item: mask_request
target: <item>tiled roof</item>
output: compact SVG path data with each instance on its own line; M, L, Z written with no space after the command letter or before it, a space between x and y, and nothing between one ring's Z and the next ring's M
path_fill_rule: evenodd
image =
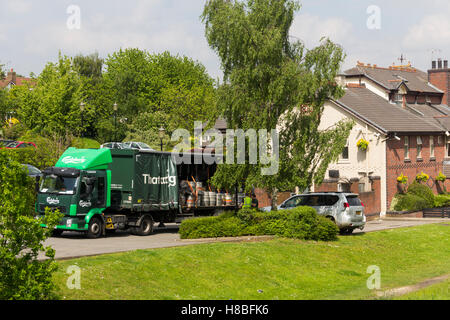
M6 79L0 80L0 88L4 88L8 86L11 82L12 83L17 86L21 86L26 84L29 83L32 85L34 85L36 84L36 80L31 78L19 77L17 77L15 83L10 79Z
M445 131L441 124L434 117L434 115L427 114L426 116L404 108L400 105L391 103L364 87L347 87L345 96L334 102L357 117L377 128L384 133L402 133L411 132L436 133Z
M416 69L410 68L406 69L384 68L364 66L359 65L351 69L345 71L343 75L350 76L356 76L363 75L376 82L389 90L396 90L403 81L410 91L437 93L443 93L428 82L428 73Z

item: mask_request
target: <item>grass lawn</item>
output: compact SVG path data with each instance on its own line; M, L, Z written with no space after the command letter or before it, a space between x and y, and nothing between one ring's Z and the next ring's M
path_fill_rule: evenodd
M125 253L83 258L59 262L60 268L54 277L62 299L146 299L150 300L175 299L244 299L360 299L375 298L375 293L367 288L366 281L371 276L367 272L368 266L377 265L381 272L381 290L414 284L426 279L450 273L450 265L450 227L442 224L382 231L350 236L343 236L334 242L317 242L280 239L265 242L204 244L182 247L136 251ZM73 264L81 268L81 290L69 290L66 286L68 275L65 270ZM448 291L442 290L441 298L448 298Z

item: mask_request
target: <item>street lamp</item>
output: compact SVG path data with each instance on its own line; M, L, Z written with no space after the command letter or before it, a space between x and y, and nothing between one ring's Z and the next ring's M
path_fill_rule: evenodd
M118 105L117 103L114 103L113 107L114 113L114 125L115 129L114 138L115 142L117 142L117 120L116 122L117 117Z
M84 114L83 114L85 110L85 106L84 102L82 102L80 103L81 119L81 137L85 136L84 135Z
M161 153L163 150L163 140L165 135L165 131L164 127L161 126L160 130L159 128L159 135L160 141Z

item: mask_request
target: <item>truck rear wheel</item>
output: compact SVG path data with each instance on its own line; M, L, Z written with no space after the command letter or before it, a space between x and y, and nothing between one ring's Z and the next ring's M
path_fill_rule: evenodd
M87 233L87 237L91 239L95 239L100 237L102 235L103 231L103 224L101 220L98 217L94 217L90 220Z
M147 236L153 233L153 227L154 223L152 218L149 216L144 216L139 226L135 227L135 229L134 231L137 235L142 236Z

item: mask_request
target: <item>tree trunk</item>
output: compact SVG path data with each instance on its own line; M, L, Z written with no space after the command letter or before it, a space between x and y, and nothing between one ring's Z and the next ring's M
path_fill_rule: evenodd
M278 195L278 191L277 188L273 188L271 191L271 202L272 210L277 210Z

